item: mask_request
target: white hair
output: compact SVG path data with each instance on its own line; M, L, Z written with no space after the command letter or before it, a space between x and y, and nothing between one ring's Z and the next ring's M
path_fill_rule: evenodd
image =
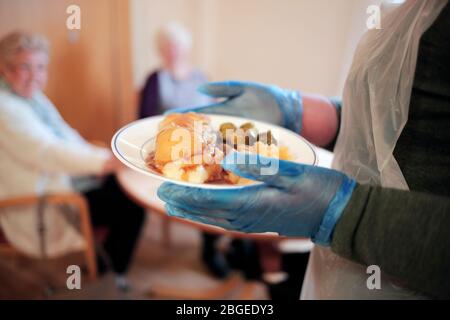
M26 50L43 52L48 55L49 53L49 44L46 38L41 35L19 31L15 31L8 34L0 39L0 65L4 65L9 63L15 54Z
M159 48L164 42L168 41L182 45L185 49L190 49L192 45L192 36L190 32L186 28L180 24L175 22L173 22L166 25L159 30L157 34L156 39Z

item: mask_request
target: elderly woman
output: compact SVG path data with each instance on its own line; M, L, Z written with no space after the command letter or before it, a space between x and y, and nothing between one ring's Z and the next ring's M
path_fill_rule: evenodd
M73 191L83 192L89 203L93 226L105 225L109 231L105 244L105 249L109 255L114 271L119 274L126 273L143 221L144 215L143 210L127 199L120 191L113 174L120 166L108 149L97 147L87 142L63 120L54 106L42 92L47 80L47 67L49 60L49 51L47 41L41 36L27 33L13 32L0 39L0 150L0 199L26 195ZM29 256L42 256L42 250L37 225L36 211L17 210L0 215L1 228L9 242ZM60 212L46 210L45 215L45 255L51 257L60 255L82 248L83 240L78 232ZM89 176L103 177L102 181L91 178L80 185L80 178Z
M162 61L162 68L155 71L150 75L141 93L140 110L140 117L146 117L160 114L172 108L182 108L196 106L211 102L210 98L197 92L197 87L207 81L205 75L199 70L193 68L189 61L189 57L192 45L192 39L190 33L182 26L175 23L171 23L162 28L157 34L156 41L156 45Z

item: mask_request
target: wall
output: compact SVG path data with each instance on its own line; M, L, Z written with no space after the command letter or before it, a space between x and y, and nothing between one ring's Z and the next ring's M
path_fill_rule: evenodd
M266 82L304 91L333 95L339 94L345 77L342 75L348 67L351 54L358 37L365 30L365 21L360 18L365 16L365 8L356 0L222 0L131 0L131 19L134 86L139 89L148 73L160 64L154 48L153 36L159 26L171 20L177 20L185 24L193 33L195 44L192 60L207 72L212 80L239 79Z

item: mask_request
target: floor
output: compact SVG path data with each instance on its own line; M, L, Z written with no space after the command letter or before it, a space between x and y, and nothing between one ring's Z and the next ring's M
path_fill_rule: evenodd
M66 282L68 275L66 271L68 264L76 264L81 260L78 254L49 262L35 261L22 258L0 258L0 299L13 299L17 298L34 299L46 298L57 299L204 299L207 292L210 299L268 299L266 288L263 284L256 282L245 282L240 274L234 274L224 281L219 281L210 276L199 259L200 245L200 236L198 231L187 226L174 222L170 224L170 245L164 244L161 233L162 219L157 215L149 215L140 240L133 263L128 275L130 290L126 292L118 290L115 283L115 276L110 273L105 275L93 282L81 281L81 289L67 290ZM43 290L48 283L52 284L53 290Z

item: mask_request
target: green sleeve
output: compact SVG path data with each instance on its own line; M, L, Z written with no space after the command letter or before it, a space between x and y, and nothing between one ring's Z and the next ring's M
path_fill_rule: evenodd
M362 185L357 185L347 206L335 229L331 246L334 252L344 257L365 265L378 265L383 273L396 277L409 288L436 297L450 297L450 198L415 192Z

